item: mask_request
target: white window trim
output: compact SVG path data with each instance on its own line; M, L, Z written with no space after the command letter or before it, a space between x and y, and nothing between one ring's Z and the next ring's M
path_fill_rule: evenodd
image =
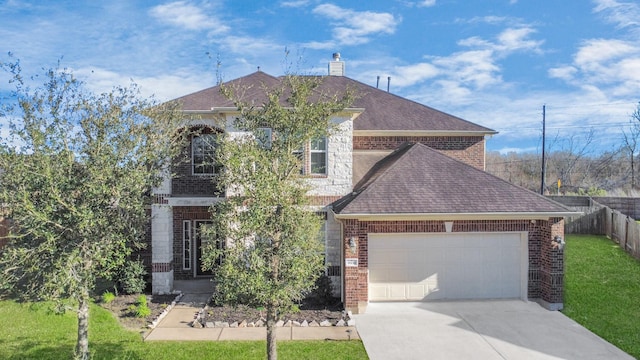
M212 168L212 172L201 173L197 173L195 172L196 166L194 160L195 156L194 155L195 151L194 140L199 137L204 136L209 136L214 137L218 135L214 134L199 134L201 135L196 135L192 136L191 143L191 154L190 158L191 164L191 174L194 176L211 176L216 174L216 169L215 164L211 164ZM214 150L215 152L215 148L214 146Z
M183 266L183 270L191 270L192 266L193 259L192 252L192 242L193 238L191 230L191 220L184 220L182 229L183 237L183 250L182 254Z
M314 150L311 145L312 140L309 145L309 165L308 174L313 175L328 175L328 152L329 142L328 137L323 137L324 141L324 145L325 145L323 150ZM313 167L312 165L311 154L318 154L320 153L324 153L324 162L325 166L324 168L324 172L314 172L312 171Z

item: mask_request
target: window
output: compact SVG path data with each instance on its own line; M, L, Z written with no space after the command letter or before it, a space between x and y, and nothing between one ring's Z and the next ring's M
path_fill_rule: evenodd
M326 137L321 138L312 140L310 144L310 174L327 174L327 141Z
M192 138L192 162L193 174L208 175L215 174L216 169L215 164L216 134L201 134Z
M270 149L272 145L272 129L267 127L260 127L262 128L258 128L255 132L255 136L256 140L257 141L259 146L265 149Z
M191 270L191 263L192 259L191 252L192 247L191 246L191 221L185 220L187 221L183 221L183 270Z

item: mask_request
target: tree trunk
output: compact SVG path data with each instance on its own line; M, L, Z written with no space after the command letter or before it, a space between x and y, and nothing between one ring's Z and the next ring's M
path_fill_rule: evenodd
M77 342L74 355L74 359L81 360L87 360L90 358L89 349L88 329L89 323L89 300L88 293L84 294L84 291L79 300L77 315L78 321L77 338Z
M276 330L277 314L276 309L274 305L267 305L267 354L268 360L277 360Z

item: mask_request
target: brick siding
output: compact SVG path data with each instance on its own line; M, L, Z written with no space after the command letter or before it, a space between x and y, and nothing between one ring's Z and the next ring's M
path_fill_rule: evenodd
M479 169L485 170L485 149L484 136L356 136L353 140L353 150L393 150L403 143L407 142L416 143L421 143L441 152L446 155Z
M477 232L528 232L529 267L528 282L528 297L533 299L540 298L548 303L557 304L562 303L562 299L564 267L562 250L553 249L552 242L553 237L557 235L564 237L564 220L560 218L553 218L548 221L512 220L485 220L453 221L452 233ZM350 219L343 221L344 234L343 249L346 258L358 257L358 267L345 267L344 277L345 285L345 308L356 309L368 300L368 233L441 233L445 231L444 221L361 221ZM349 249L348 238L357 237L357 250L355 254Z
M191 156L191 141L181 152L177 158L173 160L172 169L173 176L172 179L172 196L214 196L222 191L217 185L215 175L193 175ZM212 133L215 131L205 127L202 133Z

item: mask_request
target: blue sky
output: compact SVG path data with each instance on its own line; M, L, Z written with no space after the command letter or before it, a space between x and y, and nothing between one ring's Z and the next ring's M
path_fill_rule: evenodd
M542 106L546 104L548 144L554 149L577 147L592 133L592 149L596 152L612 149L620 144L622 131L640 100L640 3L628 0L409 0L327 1L304 0L135 1L123 0L99 1L40 1L0 0L0 61L6 61L8 51L20 59L24 71L29 74L55 65L58 58L94 91L106 91L115 85L127 85L132 80L141 86L144 95L154 94L161 100L167 100L214 85L218 58L221 64L218 73L227 81L260 69L273 75L285 73L285 48L299 72L324 74L333 52L340 52L349 77L374 86L379 75L381 88L386 88L389 75L391 92L499 131L487 143L487 150L540 152ZM0 91L8 88L1 76Z

